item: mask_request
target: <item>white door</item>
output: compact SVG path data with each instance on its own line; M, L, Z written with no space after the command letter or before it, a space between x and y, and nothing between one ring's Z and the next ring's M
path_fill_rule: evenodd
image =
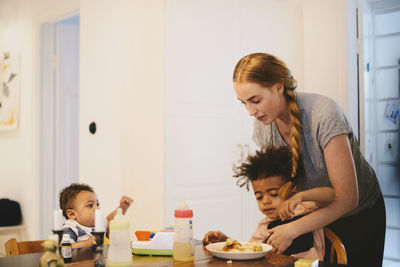
M194 237L200 239L207 230L220 229L232 236L237 236L241 228L241 195L233 180L231 168L235 146L241 139L241 129L233 107L235 98L231 83L232 68L234 64L235 43L234 18L236 11L232 1L196 1L175 0L166 2L166 115L166 216L167 223L173 220L173 211L179 203L180 198L185 197L189 205L194 211Z
M302 75L303 63L302 56L304 52L302 42L303 28L302 7L289 2L281 1L267 1L263 0L249 1L242 0L238 1L239 15L240 20L238 24L239 30L235 32L238 36L238 41L235 64L242 56L256 52L265 52L273 54L277 56L287 63L289 68L298 82L299 86L297 90L302 90L303 79ZM241 213L242 223L241 238L246 241L255 230L258 221L265 217L259 210L251 186L249 192L242 188L242 208ZM237 123L239 123L242 130L241 145L243 145L244 154L243 159L247 157L248 151L253 152L259 148L251 141L253 130L253 119L249 117L244 107L240 105L240 118ZM233 66L228 68L233 73Z
M224 0L191 1L183 0L166 0L166 124L166 224L172 223L174 210L178 205L181 198L186 198L189 205L194 211L194 238L201 239L208 230L220 230L228 235L238 239L248 239L262 216L258 209L252 192L238 187L232 175L232 164L247 156L248 150L255 150L251 140L252 128L252 120L236 98L232 85L232 75L234 66L241 57L251 52L268 52L282 55L284 60L296 60L291 57L302 49L292 43L298 41L295 36L301 17L297 15L298 8L278 1L262 1ZM290 24L273 28L270 23L270 19L286 21Z

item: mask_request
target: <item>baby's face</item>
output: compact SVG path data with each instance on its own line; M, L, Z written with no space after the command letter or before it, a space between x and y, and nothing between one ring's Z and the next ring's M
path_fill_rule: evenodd
M94 227L95 223L95 210L99 208L99 203L96 195L94 192L86 191L81 191L75 198L73 202L73 215L69 218L75 220L83 226Z
M254 181L252 181L252 185L253 189L258 205L260 211L270 219L279 219L279 208L282 202L278 195L278 192L281 186L285 184L285 183L281 176L273 176L271 177L258 179Z

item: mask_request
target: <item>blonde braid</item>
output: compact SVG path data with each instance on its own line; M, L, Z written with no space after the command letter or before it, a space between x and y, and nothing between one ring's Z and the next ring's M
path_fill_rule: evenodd
M297 193L297 188L292 181L288 181L282 186L281 187L278 192L278 195L281 200L286 200L288 199L296 193Z
M301 138L300 129L301 125L300 120L300 114L299 109L297 103L297 97L293 89L286 89L286 98L288 102L289 108L289 113L292 124L291 133L290 139L291 139L292 166L291 178L296 176L300 151L301 145Z

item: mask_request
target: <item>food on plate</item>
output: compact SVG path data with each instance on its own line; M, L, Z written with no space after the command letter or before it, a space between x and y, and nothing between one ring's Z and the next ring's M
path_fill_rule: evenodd
M263 249L261 245L259 243L255 242L249 242L242 244L236 240L228 238L226 241L225 245L222 249L222 251L227 252L252 252L263 251Z
M231 239L226 242L219 242L208 244L206 248L213 256L229 260L245 260L256 259L264 257L272 248L270 245L261 243L253 242L241 241L239 242L235 240Z

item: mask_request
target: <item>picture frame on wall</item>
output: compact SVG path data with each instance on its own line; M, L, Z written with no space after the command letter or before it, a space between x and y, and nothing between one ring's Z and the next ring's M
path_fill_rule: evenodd
M0 131L9 131L18 129L20 117L20 59L19 55L8 52L4 52L0 54Z

